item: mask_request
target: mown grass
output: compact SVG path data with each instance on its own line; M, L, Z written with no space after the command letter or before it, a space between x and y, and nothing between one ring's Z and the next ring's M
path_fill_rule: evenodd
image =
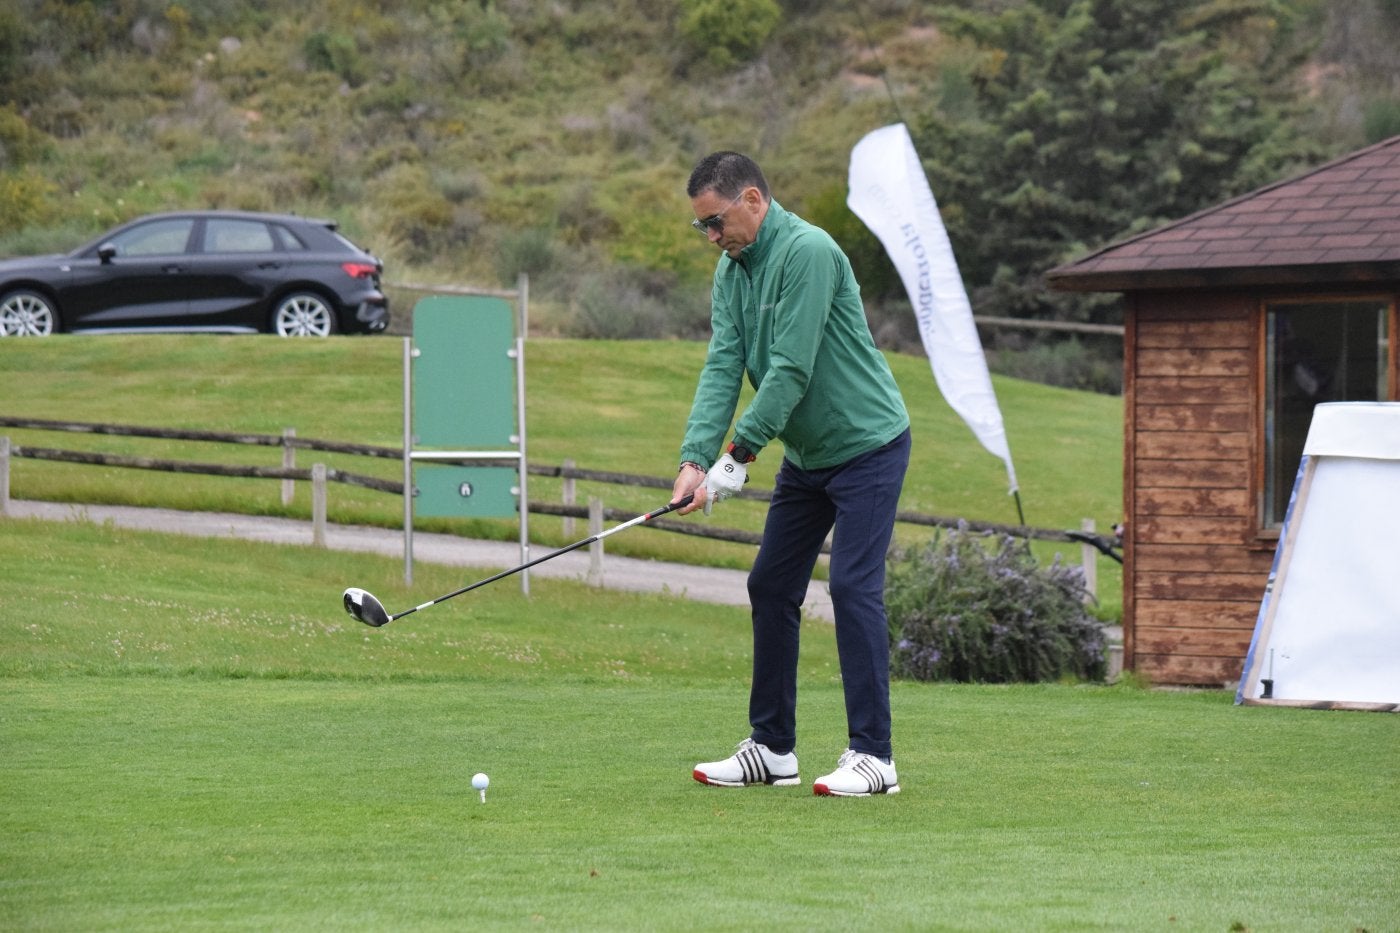
M808 787L844 744L844 721L831 627L804 626L798 749L807 786L724 791L691 781L693 762L719 755L746 731L747 625L742 610L537 579L527 600L513 587L489 587L376 631L351 622L337 604L347 582L379 587L394 601L398 561L297 547L186 539L103 526L0 519L0 690L0 928L19 930L355 929L684 929L753 921L784 929L879 928L934 930L1390 930L1400 925L1392 867L1400 853L1400 719L1387 715L1234 707L1228 694L1077 685L998 687L896 683L893 696L901 795L868 801L813 798ZM417 587L445 592L457 571L421 566ZM477 770L493 778L484 806L468 783Z
M265 548L246 542L149 534L105 526L13 520L0 525L0 554L5 554L5 612L10 624L1 629L0 673L51 672L105 676L131 670L174 673L211 672L238 678L327 678L458 677L466 668L484 676L615 679L726 675L741 679L747 674L743 638L747 626L743 612L696 603L678 596L660 601L608 590L552 589L523 608L516 585L491 586L436 608L436 625L395 625L392 638L382 638L341 611L338 597L347 585L363 586L398 608L416 605L424 592L443 593L483 574L427 564L416 566L412 589L403 583L402 563L362 554L333 554L305 548Z
M45 341L8 341L0 349L0 370L7 388L0 415L271 434L293 426L301 437L390 446L402 445L402 345L399 339L334 338L315 342L197 336L62 337ZM671 477L705 346L689 341L595 341L532 339L527 346L527 436L530 462L557 465L568 459L587 469ZM994 378L1016 466L1028 525L1074 530L1089 516L1105 531L1121 516L1122 399ZM1001 462L986 452L941 398L923 357L889 356L911 412L915 444L901 506L909 511L1009 524L1019 520ZM282 507L279 481L180 475L16 459L11 494L23 498L310 516L310 491L301 483L291 508ZM281 466L279 449L4 429L19 444L188 460ZM751 560L752 548L671 535L615 537L608 546L618 553L743 567ZM328 495L331 521L396 526L402 522L402 502L394 496L336 484ZM667 498L663 491L580 482L578 497L599 496L610 506L646 511ZM401 480L400 462L300 452L299 466L319 460L337 469ZM484 537L514 538L513 522L422 519L418 527ZM764 516L762 503L731 502L711 519L718 525L758 530ZM1100 612L1112 619L1122 604L1118 565L1100 560ZM781 450L766 451L751 471L754 488L770 488ZM548 544L566 543L559 521L533 517L531 531ZM559 501L559 481L535 477L529 486L532 500ZM1077 563L1079 547L1049 544L1036 547L1045 561L1058 552ZM905 543L926 541L931 529L901 525L896 534Z

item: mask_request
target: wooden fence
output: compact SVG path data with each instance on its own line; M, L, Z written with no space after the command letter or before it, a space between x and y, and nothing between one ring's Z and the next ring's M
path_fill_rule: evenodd
M311 482L313 543L321 545L325 539L327 484L335 482L403 496L404 483L326 467L318 462L309 469L295 467L295 450L305 450L403 461L401 448L328 441L299 437L292 427L279 434L230 433L0 416L0 426L18 429L277 447L282 451L282 466L251 466L140 457L13 444L8 436L0 437L0 514L4 514L9 498L10 459L17 458L194 474L283 480L283 503L290 503L294 481ZM1115 541L1098 536L1088 518L1079 532L1001 524L903 511L896 514L897 522L927 527L966 528L974 532L1038 540L1080 543L1087 587L1092 594L1096 589L1096 557L1101 553L1118 560ZM561 465L528 464L529 474L563 479L562 503L529 502L529 513L574 518L590 519L590 509L574 503L574 483L579 480L614 485L669 490L673 487L668 478L578 468L568 461ZM662 530L718 540L756 545L762 540L760 533L700 523L659 519L647 524ZM601 509L602 520L623 521L636 517L634 511ZM738 498L767 502L772 491L744 489ZM473 461L473 465L516 466L513 460Z

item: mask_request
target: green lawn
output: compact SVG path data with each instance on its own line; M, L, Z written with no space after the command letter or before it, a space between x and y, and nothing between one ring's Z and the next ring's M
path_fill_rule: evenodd
M319 341L287 341L268 338L148 335L140 336L66 336L0 345L0 370L7 387L0 414L38 418L270 434L295 426L300 437L389 446L402 444L402 343L395 338L335 338ZM591 341L532 339L526 349L528 445L530 462L557 465L570 458L580 468L671 477L704 346L682 341ZM1088 516L1105 532L1122 516L1122 400L995 377L1029 525L1074 530ZM984 450L937 392L927 361L920 357L890 356L913 418L914 449L901 507L909 511L1006 524L1018 522L1002 463ZM182 475L18 459L13 465L12 496L30 498L307 516L312 505L306 483L289 509L282 507L278 481ZM134 456L281 466L279 449L2 429L19 444L112 452ZM743 567L751 560L752 548L672 535L619 536L608 543L615 553ZM396 526L402 522L402 500L382 493L334 484L328 494L331 521ZM608 506L646 511L666 499L659 491L580 482L578 496L600 496ZM401 480L398 461L300 452L299 466L319 459L334 468ZM424 519L417 524L423 529L513 539L516 526L507 522ZM730 502L711 519L715 524L757 530L762 523L762 503ZM1122 605L1118 565L1099 560L1101 615L1116 618ZM751 471L755 488L769 488L780 455L766 451ZM531 531L541 542L565 544L559 521L534 517ZM559 501L559 482L535 476L530 485L531 499ZM1077 563L1079 545L1039 544L1036 552L1048 561L1058 551ZM918 543L933 533L926 527L901 525L896 533L904 543Z
M856 801L812 797L809 782L830 767L845 740L831 627L804 627L798 750L805 786L722 790L691 781L692 763L719 755L746 733L747 623L742 610L536 579L528 600L513 586L488 587L378 630L355 624L338 607L344 585L364 585L396 605L406 598L397 560L319 550L129 532L114 527L0 519L0 691L0 928L11 930L255 930L676 929L760 923L781 929L886 928L916 930L1400 930L1400 905L1393 869L1400 854L1400 717L1234 706L1228 694L1067 685L1009 687L896 684L893 691L900 796ZM415 592L442 593L459 583L457 570L420 566ZM477 770L493 779L484 806L468 783Z

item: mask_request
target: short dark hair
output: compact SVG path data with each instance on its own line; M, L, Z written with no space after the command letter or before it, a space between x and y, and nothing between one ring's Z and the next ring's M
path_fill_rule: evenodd
M756 186L766 201L770 198L767 182L759 166L750 158L740 153L729 151L719 151L706 156L697 163L690 176L687 186L687 195L693 198L708 190L712 190L718 195L725 198L736 198L746 188Z

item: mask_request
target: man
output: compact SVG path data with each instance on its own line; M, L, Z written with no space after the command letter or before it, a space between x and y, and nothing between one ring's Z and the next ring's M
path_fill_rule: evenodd
M696 765L694 779L713 786L798 785L795 720L800 608L823 542L831 531L830 585L848 725L848 747L833 770L812 785L817 795L864 796L899 792L891 745L887 623L883 596L886 556L910 448L908 413L886 361L873 343L849 260L829 235L785 210L771 195L759 166L739 152L716 152L697 163L687 185L697 229L721 250L712 287L712 335L684 438L672 502L694 493L682 515L736 494L745 483L747 466L775 439L785 448L759 551L748 579L754 642L749 735L731 758ZM757 393L735 422L732 441L721 451L746 374Z

